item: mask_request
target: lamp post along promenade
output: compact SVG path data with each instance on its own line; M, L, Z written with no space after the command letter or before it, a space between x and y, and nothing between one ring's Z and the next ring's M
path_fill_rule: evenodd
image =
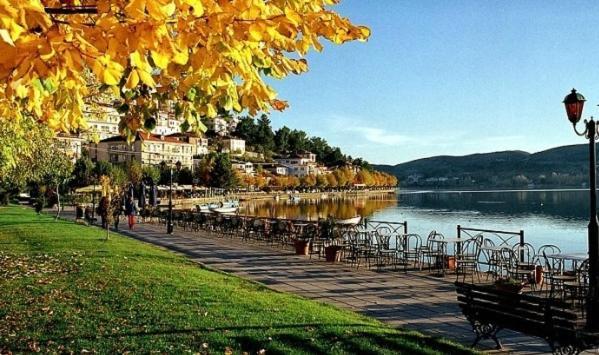
M584 120L585 130L580 133L576 126L582 116L583 107L586 100L584 96L572 89L571 93L564 98L564 103L568 119L572 124L577 135L586 137L589 142L589 157L590 219L588 227L589 280L589 289L587 297L587 316L586 323L588 329L599 330L599 227L599 223L597 217L597 206L596 202L597 198L596 187L596 140L598 136L596 121L591 116L590 120Z
M173 189L172 191L173 185L173 166L171 162L169 169L170 169L169 194L168 217L167 226L167 234L172 234L173 232L173 206L172 199ZM180 170L182 165L180 161L177 161L175 165L178 173Z

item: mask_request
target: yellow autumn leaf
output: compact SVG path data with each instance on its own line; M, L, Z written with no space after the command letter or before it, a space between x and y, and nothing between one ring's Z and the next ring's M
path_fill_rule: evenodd
M104 83L108 85L117 85L119 82L122 76L123 72L122 67L114 66L115 65L107 67L103 71L103 73L102 78Z
M124 9L126 14L130 17L137 20L145 18L146 0L131 0L128 4Z
M13 41L9 33L6 29L0 29L0 38L6 43L14 47L15 46Z
M209 118L213 118L217 116L217 112L213 104L207 104L206 107L206 116Z
M140 79L138 73L135 69L131 71L125 85L125 88L130 89L131 89L135 88L138 84Z
M260 23L252 23L249 27L248 32L250 39L251 39L255 41L260 41L263 39L264 31L265 33L265 28L264 24Z
M157 86L154 80L153 79L151 74L142 70L136 70L136 71L139 75L140 78L142 82L151 87Z
M156 51L151 51L151 56L154 63L158 68L163 69L167 68L169 61L169 55L167 54Z
M173 57L172 61L178 64L183 65L187 64L189 57L187 50L182 50L184 51L177 51Z

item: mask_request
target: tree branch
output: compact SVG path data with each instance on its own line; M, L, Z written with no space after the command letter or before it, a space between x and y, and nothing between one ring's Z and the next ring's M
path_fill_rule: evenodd
M45 7L45 12L49 14L64 15L87 14L98 14L97 6L79 6L77 7L63 7L57 8Z

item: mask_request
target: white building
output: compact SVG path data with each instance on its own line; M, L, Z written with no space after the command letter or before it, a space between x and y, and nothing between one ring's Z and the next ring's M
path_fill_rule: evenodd
M233 155L243 155L245 152L245 140L237 138L226 138L228 139L223 139L222 144L223 144L221 152L225 153L229 153Z
M288 170L287 167L277 163L260 163L261 167L265 170L275 175L280 175L284 176L288 174Z
M321 168L317 166L316 159L316 155L310 152L303 152L287 157L283 157L275 159L277 163L283 166L287 169L287 174L293 176L297 177L301 177L309 175L318 175L324 173Z
M100 160L109 161L112 163L122 163L134 161L138 161L144 165L156 165L162 162L180 162L183 167L192 168L194 151L195 151L196 145L184 139L174 136L159 136L151 134L138 132L135 142L129 145L124 138L119 136L105 139L96 144L90 144L90 157L94 160Z
M249 175L253 175L254 173L254 167L253 163L249 162L237 161L233 160L235 161L232 161L232 167L237 170L241 172Z
M119 127L120 117L115 108L105 105L107 106L101 106L97 108L93 108L87 107L84 113L89 128L80 135L87 140L93 140L95 139L102 140L119 135Z
M82 148L86 139L76 136L59 134L54 137L56 146L66 154L70 158L73 163L82 156Z

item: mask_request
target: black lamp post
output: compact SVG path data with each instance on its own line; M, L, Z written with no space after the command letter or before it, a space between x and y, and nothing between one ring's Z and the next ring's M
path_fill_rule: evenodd
M169 168L170 168L170 173L169 194L169 206L168 215L167 230L167 234L172 234L173 232L173 219L172 198L173 190L172 192L173 176L173 168L172 163ZM181 162L177 161L176 165L177 171L179 171L181 167Z
M584 132L579 132L576 126L581 118L585 100L584 96L572 89L571 93L565 97L563 102L565 106L568 119L572 124L577 135L586 137L589 142L589 167L590 189L590 221L588 227L589 280L589 291L587 297L587 328L592 329L599 329L599 223L597 217L597 207L596 202L597 198L596 187L596 151L595 142L598 137L597 125L592 116L589 120L584 120L585 128Z

